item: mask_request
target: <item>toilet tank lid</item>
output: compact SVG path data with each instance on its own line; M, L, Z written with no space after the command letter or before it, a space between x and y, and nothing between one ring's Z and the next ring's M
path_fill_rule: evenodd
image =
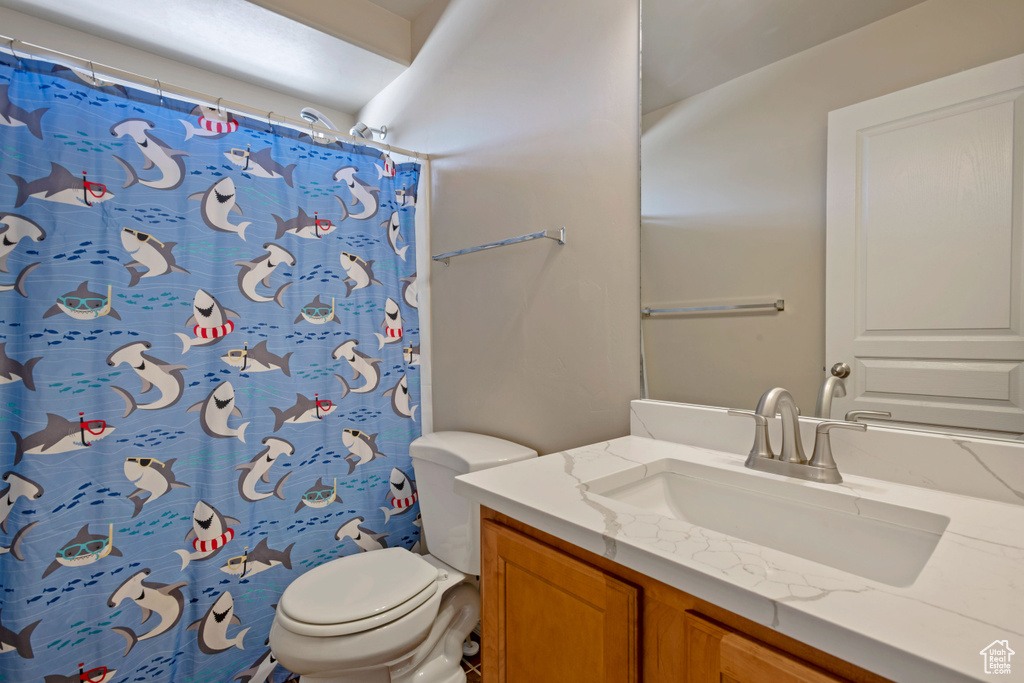
M442 431L425 435L414 440L410 446L410 454L412 458L431 462L448 468L460 473L467 473L535 457L539 454L534 450L513 442L498 438L480 434L457 431Z

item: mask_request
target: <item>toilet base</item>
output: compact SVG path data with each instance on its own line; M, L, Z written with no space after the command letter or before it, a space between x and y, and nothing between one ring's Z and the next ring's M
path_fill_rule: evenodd
M462 643L478 622L480 614L480 600L478 591L471 585L462 583L449 590L443 598L436 618L427 637L420 646L406 656L388 665L355 670L330 672L320 675L302 675L298 683L466 683L466 673L461 669Z

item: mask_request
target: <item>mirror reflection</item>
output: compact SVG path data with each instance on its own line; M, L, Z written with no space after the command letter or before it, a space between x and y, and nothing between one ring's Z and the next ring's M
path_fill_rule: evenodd
M1021 270L1024 147L1019 140L1024 126L1015 111L1024 64L1001 62L1024 52L1024 2L997 0L982 5L943 0L739 0L726 4L687 0L644 0L641 273L642 324L646 394L654 399L752 409L765 390L778 386L790 389L803 415L861 419L1011 438L1024 434L1024 344Z

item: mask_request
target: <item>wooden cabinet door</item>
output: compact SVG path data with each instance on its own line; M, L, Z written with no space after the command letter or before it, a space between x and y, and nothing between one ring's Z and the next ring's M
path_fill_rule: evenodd
M688 612L684 634L688 653L686 683L846 683L843 679L837 678L823 672L807 663L784 654L757 641L708 620L693 612Z
M486 683L631 683L638 680L637 646L638 638L638 595L635 587L559 551L501 525L485 520L482 530L483 673Z

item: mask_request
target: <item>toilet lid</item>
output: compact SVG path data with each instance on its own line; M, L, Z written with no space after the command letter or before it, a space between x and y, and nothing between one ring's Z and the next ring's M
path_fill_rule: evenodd
M417 596L437 580L438 570L418 555L402 548L387 548L337 559L312 569L292 582L282 595L277 609L297 622L319 625L338 624L366 619L387 612Z

